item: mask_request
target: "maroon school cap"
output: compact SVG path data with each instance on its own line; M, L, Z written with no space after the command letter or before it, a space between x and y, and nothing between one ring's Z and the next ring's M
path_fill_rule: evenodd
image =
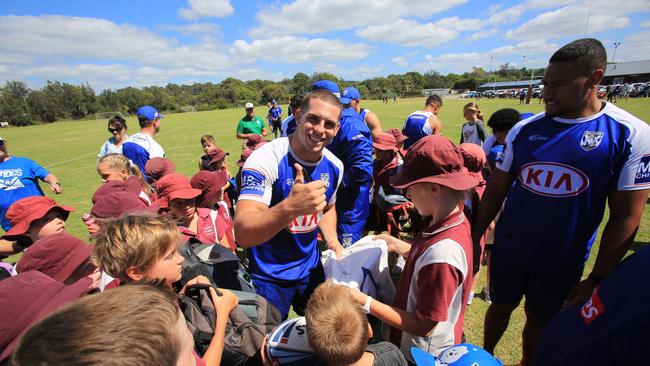
M201 193L200 189L192 188L189 179L185 176L179 173L171 173L161 178L156 184L156 189L160 198L153 203L162 208L168 208L171 201L175 199L190 199L198 197Z
M219 147L213 147L207 154L208 158L210 159L208 165L210 165L220 161L220 160L224 159L226 155L230 155Z
M462 156L458 148L448 139L440 136L433 135L422 138L412 146L409 149L404 159L404 163L400 172L390 181L393 186L397 188L405 188L416 183L424 182L440 184L449 188L460 191L469 189L477 186L479 182L478 178L473 177L464 166Z
M78 299L87 292L92 280L86 277L68 286L38 271L28 271L0 281L0 349L3 349L0 360L4 360L11 355L20 337L29 327L64 305Z
M64 220L66 220L70 212L74 211L74 208L67 206L57 204L53 199L43 196L32 196L23 198L14 202L6 212L5 216L12 226L5 234L4 237L10 238L14 236L21 235L27 232L32 222L42 218L52 209L59 209L63 214Z
M240 158L237 162L237 166L239 167L243 167L246 161L250 156L253 152L255 150L249 149L245 149L240 156Z
M115 192L130 192L138 196L142 190L142 187L139 179L134 176L130 176L124 181L109 181L104 183L97 189L93 195L91 200L93 204L99 200L102 197Z
M197 207L214 208L207 205L215 196L221 192L227 181L226 170L221 170L216 172L212 172L204 170L201 170L191 178L190 183L193 188L201 190L201 195L197 201Z
M402 131L396 128L392 128L387 131L387 132L391 134L395 137L396 143L399 144L404 142L409 138L403 134Z
M159 208L156 206L147 206L135 193L128 191L119 191L110 193L100 196L100 198L95 201L90 213L95 217L104 219L111 218L117 218L128 212L145 211L149 212L151 211L155 212Z
M245 146L247 149L256 150L267 142L262 135L256 134L251 134L247 139Z
M156 158L149 159L145 165L145 172L149 181L154 182L158 180L162 177L170 173L175 172L175 164L169 159L158 157L154 157Z
M470 173L482 181L483 179L482 170L485 166L487 162L487 158L483 149L479 145L471 143L463 143L458 146L460 151L463 158L464 165Z
M398 151L398 149L395 137L389 133L382 133L373 139L372 146L379 150L388 150L396 152Z
M27 249L20 259L16 267L18 273L33 271L39 271L60 282L64 283L77 268L88 261L92 253L92 247L74 236L64 232L47 236L38 240Z

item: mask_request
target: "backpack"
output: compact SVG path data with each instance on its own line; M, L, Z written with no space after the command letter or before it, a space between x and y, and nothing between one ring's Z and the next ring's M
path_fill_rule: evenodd
M232 291L239 297L239 303L229 315L225 333L225 344L221 364L238 366L245 364L258 353L261 348L264 337L281 322L281 316L278 310L270 304L262 297L258 295L239 291ZM188 326L193 336L197 353L203 356L214 334L215 308L210 295L208 285L196 284L188 287L185 294L181 299L181 307Z
M229 249L219 244L207 244L201 243L197 238L191 238L186 242L181 244L178 249L180 253L185 259L183 266L183 274L180 282L181 286L198 275L203 275L207 277L218 287L233 290L255 293L254 285L245 265L241 262L238 256Z

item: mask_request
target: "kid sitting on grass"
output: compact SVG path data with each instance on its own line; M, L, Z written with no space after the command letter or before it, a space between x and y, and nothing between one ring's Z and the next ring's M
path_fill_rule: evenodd
M392 343L384 342L368 345L368 340L372 335L372 331L365 314L362 306L357 303L351 295L351 288L335 284L330 280L317 287L308 302L306 310L306 322L308 342L311 347L325 364L332 366L354 365L359 366L407 366L406 361L398 348ZM316 366L322 365L317 362Z
M101 269L118 280L120 285L136 281L161 281L169 288L181 278L184 259L177 250L180 239L180 234L176 226L170 219L148 214L126 214L118 219L110 220L103 225L97 236L94 252L95 261ZM224 339L228 316L222 316L231 312L237 304L237 298L231 291L221 290L222 295L218 296L214 289L210 289L211 297L217 313L214 330L214 335L204 356L204 360L209 365L219 365L224 347ZM195 283L210 284L209 280L202 276L189 281L186 286ZM112 283L107 289L116 287L117 283ZM112 312L113 316L123 313L119 312ZM179 292L184 293L184 288Z
M130 284L113 290L80 299L60 309L33 326L20 341L13 355L13 365L19 366L38 365L149 365L215 366L220 364L221 356L218 350L209 348L202 360L195 352L193 338L178 305L177 295L170 290L145 284ZM227 314L237 303L236 297L219 296L211 289L212 296L219 314ZM217 332L212 341L223 346L225 333ZM217 316L217 326L225 326L227 317Z
M413 362L410 350L413 345L437 356L445 348L461 342L466 301L472 282L472 243L469 223L463 212L463 204L468 191L478 185L478 180L469 174L463 163L463 159L459 150L452 142L442 136L428 136L421 139L410 148L405 158L403 168L391 183L398 188L406 189L406 195L411 200L422 217L426 220L422 229L411 244L385 234L375 237L386 241L389 249L407 258L393 306L381 303L358 291L353 291L353 296L370 313L391 326L391 342L398 345L407 359Z

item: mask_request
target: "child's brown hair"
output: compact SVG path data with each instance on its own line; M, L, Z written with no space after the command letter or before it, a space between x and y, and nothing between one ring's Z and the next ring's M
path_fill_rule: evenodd
M214 145L215 140L213 136L211 135L204 135L200 137L200 142L202 146L206 144L208 142L212 142Z
M96 241L93 253L93 258L97 266L113 277L118 278L124 283L134 281L127 274L127 270L132 267L144 273L169 251L171 245L176 245L180 240L180 234L175 223L169 219L154 214L140 213L135 214L124 214L121 218L105 220L96 236Z
M182 337L176 330L176 323L181 315L177 303L177 296L169 290L140 283L123 286L101 293L84 297L65 306L36 324L24 335L13 355L13 365L19 366L36 365L100 365L104 364L135 365L176 365L182 346Z
M308 342L320 357L324 361L329 365L345 365L355 363L364 355L368 342L368 322L362 306L353 299L349 288L335 284L330 280L318 286L308 301L306 312L306 319Z
M482 121L483 120L483 116L482 112L477 103L473 102L469 102L471 103L467 103L463 108L463 110L470 110L476 112L477 116L478 119Z

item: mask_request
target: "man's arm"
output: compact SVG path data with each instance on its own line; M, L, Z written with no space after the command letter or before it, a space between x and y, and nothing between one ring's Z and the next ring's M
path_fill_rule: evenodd
M608 203L610 215L602 234L600 245L593 269L589 277L576 285L565 301L565 306L567 307L584 302L592 293L596 285L605 277L612 273L626 253L634 239L641 220L650 190L622 191L611 191L608 195Z
M243 131L243 126L242 121L239 121L237 126L236 133L236 138L241 139L247 139L249 135L250 134L244 134Z
M490 224L496 216L502 206L504 200L514 180L514 175L503 171L499 169L495 169L494 173L489 182L478 208L478 212L476 221L472 226L472 239L474 243L478 243Z
M428 119L428 120L429 125L433 131L433 135L442 135L442 124L436 115L431 115Z
M57 177L51 173L50 172L43 180L48 183L50 184L50 187L53 193L59 194L62 193L63 188L59 181Z
M336 254L337 259L344 249L338 240L336 228L337 226L337 216L335 206L331 204L331 206L326 207L325 211L319 223L319 227L327 244L327 248L334 251Z
M366 114L365 119L366 117L366 122L370 130L373 137L374 138L376 138L379 134L383 133L380 121L378 117L374 112L370 111L369 110Z

